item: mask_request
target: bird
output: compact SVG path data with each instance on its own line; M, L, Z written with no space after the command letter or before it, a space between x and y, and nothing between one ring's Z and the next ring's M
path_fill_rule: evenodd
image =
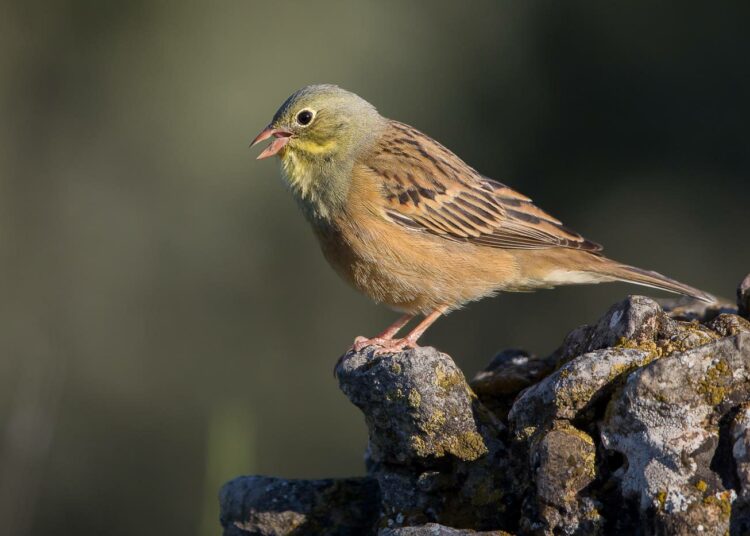
M251 147L266 140L272 140L256 159L279 157L282 178L316 235L325 258L343 279L377 303L382 303L403 315L375 337L356 337L352 347L357 352L374 345L376 355L417 347L419 338L438 318L469 303L502 292L520 292L566 285L620 281L670 291L710 303L717 301L712 295L654 272L623 264L603 256L601 245L584 238L511 187L482 175L447 148L410 125L384 117L365 99L336 85L319 84L302 87L283 102L268 125L251 141ZM397 336L417 315L424 318L404 337Z

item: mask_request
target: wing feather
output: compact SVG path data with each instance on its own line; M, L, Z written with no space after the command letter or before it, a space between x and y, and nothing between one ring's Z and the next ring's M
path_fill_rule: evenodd
M391 121L387 130L366 160L365 172L377 182L385 205L384 216L398 224L419 232L427 232L451 240L468 241L482 246L510 249L536 249L558 247L580 249L596 253L602 250L600 245L587 240L535 205L531 199L503 184L482 176L447 149L427 136L407 125Z

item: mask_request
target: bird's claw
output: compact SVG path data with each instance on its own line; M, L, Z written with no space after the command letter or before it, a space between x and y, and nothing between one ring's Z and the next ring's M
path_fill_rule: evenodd
M382 355L388 353L394 353L409 348L414 348L418 346L415 341L407 337L399 339L389 339L377 337L369 338L360 336L355 339L352 350L359 352L370 346L377 347L372 355Z
M373 355L377 356L385 354L399 352L405 349L414 348L418 346L415 341L408 338L401 339L395 339L386 341L386 344L378 345L378 348L374 351Z
M334 369L334 377L337 377L337 371L339 367L344 360L352 351L356 352L360 352L366 348L372 346L376 347L372 356L379 356L384 354L395 353L399 352L405 349L418 348L419 346L414 339L407 337L399 339L388 339L379 337L369 338L358 336L349 350L338 359Z

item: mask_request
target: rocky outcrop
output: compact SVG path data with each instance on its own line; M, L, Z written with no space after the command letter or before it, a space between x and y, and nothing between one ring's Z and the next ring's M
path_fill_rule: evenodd
M362 478L314 480L289 480L259 476L238 477L223 486L220 493L221 519L225 536L241 536L249 534L268 536L292 534L336 534L351 536L367 534L377 520L379 512L379 486L373 478Z
M573 535L620 534L717 535L750 533L750 320L750 281L748 277L738 291L738 307L701 305L686 301L658 302L635 295L614 306L596 323L574 329L552 355L541 359L519 350L503 351L469 383L450 357L430 347L376 356L373 348L344 355L336 370L341 389L364 414L370 438L366 456L367 478L314 481L292 481L261 477L241 477L226 484L221 492L222 522L226 535L376 534L394 536L493 534Z

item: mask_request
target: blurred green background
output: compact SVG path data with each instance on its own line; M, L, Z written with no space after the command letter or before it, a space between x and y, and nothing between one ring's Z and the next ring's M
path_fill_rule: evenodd
M248 144L290 92L308 83L334 82L367 98L385 115L413 124L444 143L485 174L515 186L589 238L606 244L608 254L729 297L749 266L750 135L749 4L554 2L182 2L21 1L0 3L0 527L8 535L76 534L218 534L216 492L221 483L236 475L254 473L305 478L362 474L366 431L360 414L340 393L330 371L356 334L376 334L396 316L348 289L326 265L307 226L279 180L276 161L256 162ZM452 354L470 376L501 348L521 347L539 354L550 352L570 328L596 319L610 304L637 290L635 286L576 287L486 300L437 323L424 340Z

